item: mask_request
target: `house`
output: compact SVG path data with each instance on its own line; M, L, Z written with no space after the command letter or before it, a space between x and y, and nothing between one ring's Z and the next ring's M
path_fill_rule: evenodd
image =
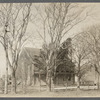
M97 85L98 81L98 75L97 71L96 71L94 66L90 67L92 66L90 66L89 70L85 73L81 80L83 82L91 82L95 84L93 85ZM100 84L100 80L99 78L99 82Z
M72 66L67 65L69 66L63 66L61 65L56 68L56 72L54 73L56 73L54 77L54 82L56 85L60 85L61 84L66 85L67 82L67 85L73 85L75 82L75 75L73 67L74 69L74 65ZM71 70L71 68L72 68L72 69Z
M45 71L41 70L34 65L34 61L33 60L36 55L39 56L40 52L40 49L35 48L31 48L25 47L27 48L24 48L20 56L19 62L19 66L17 70L17 79L23 78L21 77L24 76L24 80L27 80L27 84L38 85L40 85L40 81L42 85L43 84L46 84L46 75ZM68 85L72 85L77 82L77 76L75 76L74 69L74 65L68 64L69 65L67 66L63 66L61 65L57 67L54 73L55 73L53 80L53 83L56 85L66 85L67 82ZM94 67L90 67L88 71L87 70L87 74L86 72L81 79L82 82L91 81L95 83L93 84L97 84L98 78L97 72L96 72ZM72 66L68 66L70 65Z
M17 79L20 79L23 75L23 80L27 80L27 84L39 85L40 80L41 82L41 84L46 84L46 74L44 70L39 70L39 68L37 68L34 64L34 60L33 60L35 56L39 56L40 52L40 49L35 48L31 48L25 47L21 53L19 61L19 66L17 70L17 74L15 75L17 75ZM56 85L59 85L64 84L62 85L66 84L66 82L70 84L74 84L75 80L75 77L74 70L72 70L74 67L75 66L61 66L63 65L59 66L56 68L55 74L53 80L55 82L52 82ZM72 67L72 69L70 68Z

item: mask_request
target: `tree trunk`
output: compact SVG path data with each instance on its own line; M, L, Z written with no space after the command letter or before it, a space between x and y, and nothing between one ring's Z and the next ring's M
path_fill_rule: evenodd
M27 67L23 59L22 64L22 70L21 68L22 74L22 91L25 95L27 87L27 85L26 87L27 83L27 77L26 72L27 74Z
M50 64L50 62L52 55L53 52L51 47L51 51L49 55L49 59L47 61L47 73L46 77L47 87L47 91L49 91L50 93L51 89L51 69L50 71L51 66L49 66Z
M99 89L99 70L98 70L100 66L99 65L99 58L98 54L96 54L97 62L97 79L98 77L97 82L98 80L97 85L97 89Z
M41 77L40 68L39 70L39 88L40 86L39 91L41 91Z
M51 78L48 71L47 73L46 79L47 85L47 91L51 92Z
M24 80L22 83L22 91L25 95L26 91L26 87L27 89L26 85L26 81Z
M5 85L4 90L4 94L7 94L8 92L8 64L6 59L6 68L5 81Z
M100 88L99 85L99 72L98 74L98 78L97 89L99 89Z
M5 81L4 94L7 94L8 92L8 68L6 68Z
M15 71L13 71L11 75L11 81L12 79L11 88L11 92L15 94L16 92L16 82Z
M80 67L81 61L81 55L79 55L79 59L78 68L78 73L77 77L78 75L77 86L77 90L80 90L80 69L81 65Z
M51 92L51 79L48 79L47 86L47 91Z
M77 86L77 90L80 90L80 79L78 75Z
M73 79L73 85L75 82L75 75L74 73L72 77Z
M51 91L54 91L54 80L55 79L51 78Z

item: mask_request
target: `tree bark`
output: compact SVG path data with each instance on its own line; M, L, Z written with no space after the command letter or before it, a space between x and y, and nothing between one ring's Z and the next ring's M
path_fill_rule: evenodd
M8 92L8 64L6 59L6 68L5 81L5 85L4 90L4 94L7 94Z
M47 91L51 92L51 79L50 74L47 70L46 83L47 81Z
M39 71L39 87L40 87L39 91L41 91L41 77L40 68Z
M47 86L47 91L51 92L51 79L48 79Z
M6 68L5 81L4 94L7 94L8 92L8 68Z
M98 80L97 85L97 89L99 89L99 69L98 71L99 67L99 57L97 52L96 54L97 66L97 74L98 72L97 77L97 82Z
M11 75L11 81L12 79L11 88L11 92L15 94L16 94L16 82L15 71L13 71Z
M25 95L26 91L26 81L24 79L22 82L22 91Z
M27 74L26 70L26 66L23 58L22 63L22 71L21 69L22 73L22 91L25 95L27 87L26 85L27 83L27 79L26 72Z
M99 89L100 88L99 83L99 72L98 74L98 78L97 89Z
M79 59L78 68L78 73L77 77L78 75L77 85L77 89L80 90L80 69L81 59L81 55L79 55Z
M77 90L80 90L80 79L78 75L77 87Z

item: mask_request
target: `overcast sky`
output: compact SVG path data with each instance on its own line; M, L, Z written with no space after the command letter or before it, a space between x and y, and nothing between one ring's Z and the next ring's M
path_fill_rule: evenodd
M81 31L85 28L88 27L93 24L99 24L100 22L100 3L80 3L80 6L87 7L89 8L89 15L87 19L81 23L76 26L70 31L69 32L67 36L68 37L64 37L66 38L71 37ZM29 23L28 30L27 28L27 33L33 34L34 32L33 42L32 43L30 42L27 43L26 46L31 46L35 48L40 48L42 44L42 40L38 38L37 39L37 34L36 27L37 27L39 26L35 26L33 23ZM5 54L2 46L1 45L0 43L0 77L3 73L4 75L5 69ZM43 6L43 3L39 4L38 2L37 4L34 5L38 7L37 8L41 6L42 4ZM34 6L32 10L36 13L37 13L35 9L34 10ZM45 4L46 6L46 3ZM40 29L41 31L41 28Z

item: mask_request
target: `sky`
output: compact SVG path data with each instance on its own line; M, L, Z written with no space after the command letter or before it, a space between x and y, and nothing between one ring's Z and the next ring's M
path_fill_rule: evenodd
M80 6L85 7L89 9L88 12L89 10L89 16L86 18L87 19L77 25L71 30L70 30L68 34L65 38L65 39L69 37L72 37L80 32L87 27L88 27L94 24L100 24L100 3L78 3ZM36 28L38 27L38 30L42 31L41 27L40 27L38 22L37 27L36 24L30 22L27 29L27 33L30 34L35 34L33 35L32 35L32 39L27 42L26 45L28 47L41 48L42 44L42 41L39 37L38 39L37 30ZM2 76L5 72L6 65L5 56L4 50L1 44L0 45L0 76ZM37 8L38 10L40 6L44 4L42 3L36 3L38 4L34 4ZM33 13L34 15L37 14L36 9L33 8L32 11L33 9ZM46 6L46 3L45 4Z

